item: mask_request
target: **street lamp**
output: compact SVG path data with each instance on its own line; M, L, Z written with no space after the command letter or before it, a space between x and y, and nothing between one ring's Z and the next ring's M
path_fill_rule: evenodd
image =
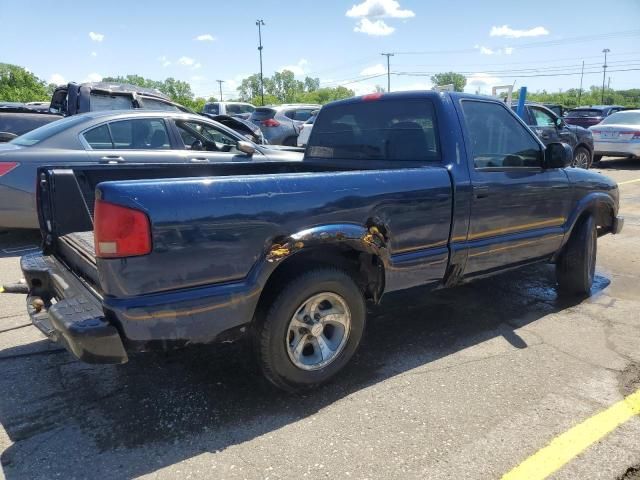
M263 71L263 67L262 52L263 48L261 38L261 26L265 25L264 21L261 19L256 20L256 24L258 28L259 38L259 46L258 46L260 61L260 81L261 99L261 103L264 107L264 94Z
M602 51L604 54L603 77L601 103L604 104L604 97L605 83L607 64L607 55L610 51L610 49L606 48Z

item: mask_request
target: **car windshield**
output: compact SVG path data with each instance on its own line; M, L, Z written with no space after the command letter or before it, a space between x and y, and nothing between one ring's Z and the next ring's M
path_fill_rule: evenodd
M567 113L566 117L570 118L593 117L598 117L603 115L602 110L594 109L582 109L578 110L572 110Z
M63 118L31 131L10 141L11 144L23 146L31 146L36 144L53 136L54 135L86 120L85 116L73 116L71 117Z
M205 105L203 110L205 114L206 113L214 115L218 115L219 113L219 105L216 103L209 103Z
M604 119L601 123L601 125L609 124L628 125L640 125L640 111L628 111L624 112L619 112L615 113Z

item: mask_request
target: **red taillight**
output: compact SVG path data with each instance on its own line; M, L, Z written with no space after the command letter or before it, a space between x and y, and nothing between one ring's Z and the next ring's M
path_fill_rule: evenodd
M0 177L4 175L18 166L20 164L17 162L0 162Z
M151 232L149 219L145 213L141 211L109 203L98 199L95 203L94 216L94 235L96 256L102 258L115 258L144 255L151 252Z
M262 120L262 125L266 127L276 127L280 126L280 122L279 122L276 120L271 118L263 121Z
M378 100L382 97L382 93L378 92L374 93L373 93L362 96L362 100L365 101L373 101Z

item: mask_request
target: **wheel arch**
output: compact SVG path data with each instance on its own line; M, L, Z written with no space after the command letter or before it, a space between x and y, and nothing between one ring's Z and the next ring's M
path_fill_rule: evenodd
M593 216L595 220L599 235L607 232L613 225L616 214L616 206L612 197L604 192L592 192L581 199L576 206L565 223L566 229L562 246L564 246L572 234L576 226L587 216Z
M263 281L263 287L256 308L256 314L261 313L279 291L281 286L297 273L305 269L326 266L337 267L349 273L363 291L365 297L377 302L383 293L385 285L385 267L388 257L386 243L386 231L372 223L364 226L351 224L339 224L319 226L304 230L291 235L274 240L268 250L265 257L267 272Z

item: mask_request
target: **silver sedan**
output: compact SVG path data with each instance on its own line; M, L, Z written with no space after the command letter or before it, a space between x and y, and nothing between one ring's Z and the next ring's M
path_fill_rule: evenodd
M604 156L640 158L640 110L628 110L615 113L605 118L602 122L589 128L593 135L594 141L594 161L598 161Z
M239 134L214 121L198 115L164 111L112 112L93 112L64 118L27 133L5 144L0 144L0 229L17 228L38 228L35 193L36 174L38 166L51 165L67 165L75 163L101 163L110 164L133 163L179 163L184 162L199 163L245 161L250 157L256 161L292 161L301 160L302 154L255 145Z

